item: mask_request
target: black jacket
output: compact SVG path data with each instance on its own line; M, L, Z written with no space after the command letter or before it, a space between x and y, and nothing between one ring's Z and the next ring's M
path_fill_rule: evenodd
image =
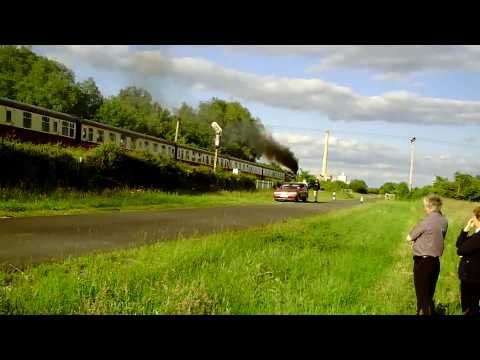
M474 234L468 237L468 233L462 230L457 240L456 246L458 255L462 256L458 271L460 279L467 282L480 282L480 232Z

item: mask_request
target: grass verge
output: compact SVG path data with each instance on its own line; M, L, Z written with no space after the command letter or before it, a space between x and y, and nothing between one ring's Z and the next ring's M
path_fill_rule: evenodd
M167 243L163 243L98 255L85 256L53 264L42 264L21 272L0 274L0 313L9 314L414 314L415 295L413 290L411 248L404 239L409 229L423 216L420 202L393 201L371 204L307 218L238 232L230 232ZM450 223L435 300L444 307L447 314L460 314L458 284L456 269L458 262L454 245L457 234L475 204L458 201L446 201L445 213Z
M272 190L267 190L250 192L246 191L221 191L213 193L192 194L182 193L168 193L160 191L135 189L111 190L106 190L101 193L59 190L48 194L33 193L12 189L0 189L0 217L38 216L82 214L86 213L112 211L127 211L138 210L138 211L174 208L220 206L251 204L272 204ZM320 192L319 201L327 201L331 200L331 194L327 192ZM337 199L347 199L348 194L338 194ZM313 192L310 192L310 201L313 201Z

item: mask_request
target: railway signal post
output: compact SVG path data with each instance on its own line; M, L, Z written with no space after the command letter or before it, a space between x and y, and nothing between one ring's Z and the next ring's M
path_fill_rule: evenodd
M177 143L178 136L179 130L180 118L177 117L176 128L175 138L174 142Z
M212 122L211 125L215 132L215 146L214 165L213 169L214 173L216 171L216 167L218 154L218 149L220 141L220 136L222 132L222 128L216 122Z

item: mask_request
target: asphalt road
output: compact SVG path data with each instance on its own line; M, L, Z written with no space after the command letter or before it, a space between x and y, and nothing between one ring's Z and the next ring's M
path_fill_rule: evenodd
M97 214L14 218L0 219L0 269L7 270L17 267L22 269L25 265L61 259L88 253L105 251L161 241L171 240L222 231L240 229L277 222L289 218L297 218L347 207L359 205L358 200L338 200L334 202L316 203L281 203L269 205L252 205L188 209L161 210L144 212L129 212Z

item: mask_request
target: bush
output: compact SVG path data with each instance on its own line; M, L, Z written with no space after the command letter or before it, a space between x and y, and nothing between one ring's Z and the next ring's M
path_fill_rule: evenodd
M0 143L0 166L5 170L0 178L0 187L18 187L26 190L46 192L60 187L100 191L113 188L128 187L158 189L164 191L187 190L185 191L203 192L223 190L255 190L255 178L251 176L235 175L221 171L214 173L208 168L184 166L172 159L153 155L147 152L131 152L112 144L105 144L90 150L65 148L58 145L37 145L2 139ZM77 160L80 156L84 159L81 163Z
M23 143L16 141L2 139L0 142L0 165L3 170L0 179L0 187L17 187L29 190L35 190L46 191L54 189L58 187L77 187L79 184L79 165L76 158L72 152L58 145L35 145L28 143Z
M355 192L362 194L367 194L368 188L367 184L362 180L361 180L356 179L351 181L349 187Z

